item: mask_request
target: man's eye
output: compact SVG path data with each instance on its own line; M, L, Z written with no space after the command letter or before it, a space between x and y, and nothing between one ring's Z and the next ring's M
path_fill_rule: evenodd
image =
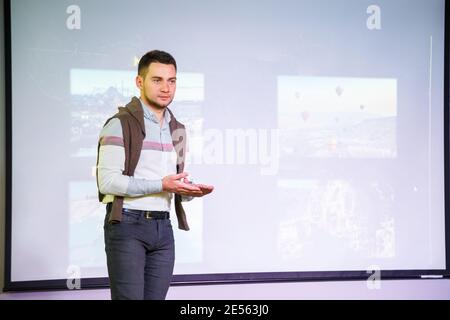
M153 82L156 83L160 83L160 79L153 79Z

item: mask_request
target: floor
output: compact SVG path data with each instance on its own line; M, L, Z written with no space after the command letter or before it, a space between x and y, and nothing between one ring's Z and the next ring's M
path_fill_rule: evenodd
M360 300L376 300L380 299L393 300L450 300L450 279L419 279L417 280L387 280L381 281L375 286L364 281L306 282L272 283L243 284L180 286L172 286L168 291L167 300L291 300L307 300L318 299L335 300L339 299ZM110 300L109 289L83 289L81 290L47 291L33 292L8 292L0 294L0 300Z

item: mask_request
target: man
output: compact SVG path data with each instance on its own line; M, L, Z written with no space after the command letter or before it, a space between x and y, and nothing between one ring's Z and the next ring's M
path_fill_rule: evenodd
M107 204L107 210L104 227L105 237L105 247L112 299L165 299L173 273L174 261L174 240L172 226L169 216L171 201L173 197L179 228L185 230L189 229L181 201L203 196L213 191L213 186L192 184L187 178L187 173L183 172L186 152L186 136L184 126L177 121L168 107L175 95L177 66L174 58L168 53L156 50L144 54L139 63L136 84L140 91L140 98L134 98L105 124L100 135L97 162L97 180L100 201Z

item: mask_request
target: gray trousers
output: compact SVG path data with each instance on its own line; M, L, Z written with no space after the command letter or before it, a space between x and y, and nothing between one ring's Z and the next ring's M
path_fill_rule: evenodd
M113 300L131 299L136 300L164 300L166 296L172 278L175 256L175 252L173 231L170 219L147 219L139 214L123 212L122 221L118 223L109 223L109 212L107 212L104 224L104 235L111 294Z

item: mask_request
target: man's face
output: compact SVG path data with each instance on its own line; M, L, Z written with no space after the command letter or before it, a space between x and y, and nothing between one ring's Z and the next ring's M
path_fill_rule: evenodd
M171 103L174 97L176 89L176 70L174 65L154 62L149 65L147 73L144 78L139 75L136 78L136 84L140 90L141 94L141 99L147 104L158 109L163 109Z

